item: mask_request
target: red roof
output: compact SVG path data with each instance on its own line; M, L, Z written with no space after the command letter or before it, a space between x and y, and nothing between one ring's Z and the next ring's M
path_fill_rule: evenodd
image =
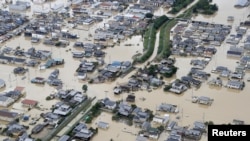
M19 115L18 114L14 112L10 112L6 110L0 110L0 116L2 117L15 118Z
M14 91L18 91L22 92L25 88L26 87L22 87L18 86L14 89Z
M38 101L26 99L24 100L20 103L27 105L35 106L38 102Z
M103 2L99 5L104 6L112 6L112 3L108 2Z

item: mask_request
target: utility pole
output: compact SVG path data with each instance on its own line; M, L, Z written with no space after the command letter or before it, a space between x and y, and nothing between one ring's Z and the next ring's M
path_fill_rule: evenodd
M183 127L183 122L184 118L183 117L183 107L181 110L181 123Z
M205 113L203 111L203 124L205 121Z
M9 74L9 77L10 87L12 87L11 80L11 74Z
M107 98L107 95L108 91L104 91L105 93L105 98Z
M193 96L193 86L192 88L192 98Z

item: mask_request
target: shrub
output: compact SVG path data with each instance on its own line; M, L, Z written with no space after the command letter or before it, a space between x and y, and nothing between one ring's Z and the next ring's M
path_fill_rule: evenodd
M51 100L51 98L52 97L48 96L47 95L46 100Z
M94 82L93 78L92 80L91 78L88 83L91 84Z
M82 87L82 89L85 93L88 89L88 87L85 83Z
M170 90L168 89L171 89L171 85L166 85L168 86L165 86L163 90L166 92Z
M163 15L161 16L154 21L154 28L157 30L169 19L166 15Z

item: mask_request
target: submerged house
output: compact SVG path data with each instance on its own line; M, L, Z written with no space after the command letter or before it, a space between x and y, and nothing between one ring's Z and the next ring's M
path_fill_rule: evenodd
M17 64L25 64L26 59L19 58L6 56L0 55L0 62L4 64L10 63Z
M12 98L7 96L1 95L0 96L0 106L4 107L8 107L10 105L16 101Z
M191 129L201 131L202 133L206 132L207 127L206 127L205 123L204 123L200 121L195 121L193 124L193 128Z
M23 99L25 100L21 100L23 101L21 102L23 106L31 108L35 107L38 103L38 101L27 99Z
M179 112L177 106L175 105L163 103L157 107L157 110L160 111L172 113L178 113Z
M149 117L149 114L145 112L140 112L136 113L137 114L133 117L133 121L136 123L138 123L143 124L141 123L146 122Z
M245 7L249 5L250 4L249 0L237 0L237 1L234 6L237 7Z
M82 140L90 140L90 138L95 134L91 131L90 131L86 125L82 123L80 123L77 125L76 126L73 130L74 136L74 138Z
M16 120L18 117L19 119L19 117L18 113L14 112L12 112L2 109L4 110L0 110L0 120L6 121L10 122Z
M227 83L226 87L230 88L235 89L243 90L244 86L244 82L240 81L235 81L229 80Z
M60 65L64 64L64 59L60 58L56 58L52 59L47 60L47 62L43 65L40 67L48 68L58 65Z
M177 94L180 94L188 89L188 87L184 84L178 82L174 82L173 84L172 82L171 89L170 87L169 91Z
M112 101L108 98L104 98L101 102L107 109L114 110L117 106L116 102L114 101Z
M230 57L242 57L244 53L244 49L242 48L234 47L230 47L230 48L227 52L227 56Z
M97 125L98 127L99 128L104 129L108 129L109 127L109 123L103 122L104 121L99 121Z
M83 61L79 66L77 70L75 71L78 72L93 72L95 70L96 66L93 62L91 62Z
M209 85L222 86L223 84L221 79L217 78L217 79L214 78L208 82Z
M69 114L72 109L70 106L64 104L54 110L53 113L64 116L68 114Z
M188 139L199 140L200 140L202 135L201 131L192 129L188 129L190 130L186 130L184 134L184 137Z
M23 125L15 124L12 124L8 125L8 127L7 132L6 130L7 135L14 135L12 136L17 137L25 133L26 129Z
M212 73L221 73L222 71L226 71L230 70L226 67L222 66L218 66L212 70Z
M208 97L202 96L201 96L199 97L198 98L198 103L201 104L207 105L211 105L213 101L214 100Z
M118 112L120 115L127 116L130 114L131 114L131 113L133 109L132 107L125 102L121 102L119 105L119 109Z

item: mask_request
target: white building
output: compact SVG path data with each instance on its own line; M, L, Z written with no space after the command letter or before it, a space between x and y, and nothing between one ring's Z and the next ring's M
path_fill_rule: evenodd
M155 116L153 119L153 122L161 124L167 124L169 120L170 116L169 118L169 114L165 114L164 117Z
M64 115L64 116L68 114L68 113L73 109L69 107L71 106L65 105L61 105L61 106L54 110L53 113L60 115Z
M2 95L0 97L0 106L7 107L12 104L15 100L9 97Z

